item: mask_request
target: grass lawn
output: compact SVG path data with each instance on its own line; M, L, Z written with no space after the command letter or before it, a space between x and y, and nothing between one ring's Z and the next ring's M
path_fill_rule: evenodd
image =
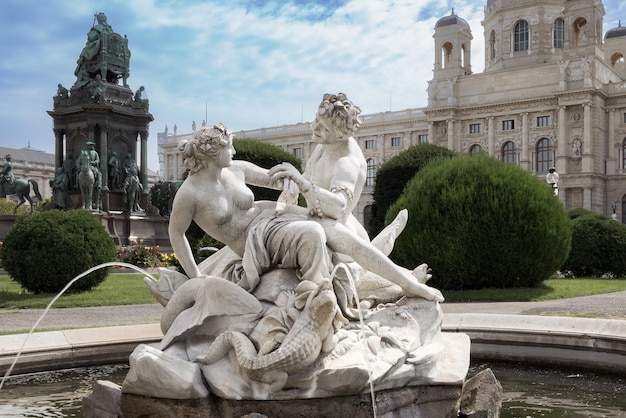
M115 273L109 275L100 285L91 291L74 294L64 294L54 303L53 308L102 306L157 303L143 280L144 275L137 273ZM0 309L31 308L45 308L57 294L32 294L23 290L17 282L11 280L8 275L0 275Z
M578 279L551 279L544 281L540 287L534 288L500 289L490 289L455 291L443 291L446 302L508 302L541 301L568 298L620 291L626 290L626 278L614 279L576 278Z
M538 288L502 289L487 289L468 291L443 291L447 303L461 302L532 301L550 300L613 292L626 290L626 279L596 279L582 278L580 279L551 279L546 281ZM102 284L92 291L76 294L65 294L56 301L52 308L99 306L157 303L142 280L144 275L133 273L115 273L108 276ZM22 290L18 283L14 282L6 275L0 275L0 309L45 308L55 295L51 294L31 294Z

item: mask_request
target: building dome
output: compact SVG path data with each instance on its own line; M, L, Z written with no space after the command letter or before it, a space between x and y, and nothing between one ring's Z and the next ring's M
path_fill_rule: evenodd
M626 36L626 27L622 27L621 24L621 20L618 24L618 27L611 29L606 33L605 38L606 39L620 37Z
M457 24L461 24L469 28L469 26L468 22L458 16L454 13L454 9L452 9L452 11L450 15L442 18L438 20L435 26L435 29L440 27L453 25Z

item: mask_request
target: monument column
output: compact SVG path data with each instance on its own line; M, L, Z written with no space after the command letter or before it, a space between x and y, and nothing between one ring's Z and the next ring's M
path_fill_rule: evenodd
M144 194L148 192L147 169L147 163L148 165L147 156L147 147L148 131L140 131L139 135L140 135L141 144L140 148L141 156L140 179L142 185L144 190Z
M99 152L101 164L100 164L102 191L108 191L108 151L107 153L108 145L108 125L101 126L100 137L100 143Z
M60 129L53 129L55 136L55 170L57 167L61 167L65 158L65 153L63 148L64 138L64 131Z

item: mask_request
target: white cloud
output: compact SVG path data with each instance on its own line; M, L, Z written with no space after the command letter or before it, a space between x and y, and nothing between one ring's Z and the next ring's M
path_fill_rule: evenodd
M231 1L86 0L78 2L70 0L3 0L3 13L0 17L0 37L16 41L4 46L0 83L0 123L3 128L2 145L20 147L28 145L53 152L52 120L46 113L52 106L52 96L59 81L69 88L75 80L73 72L95 12L102 11L115 31L128 35L131 52L131 75L128 82L133 90L145 85L154 119L149 140L150 169L158 170L156 136L167 124L171 132L176 123L179 132L190 132L192 121L224 122L234 130L251 129L311 120L323 93L344 91L365 114L425 106L427 81L432 78L434 55L433 28L438 19L451 13L449 7L432 0L340 0L335 2L304 0L280 1ZM482 71L484 64L484 43L481 22L486 1L470 0L455 9L456 14L468 21L473 32L472 61L474 73ZM613 21L619 0L604 1L606 9L613 11L604 21ZM249 4L263 4L259 9Z

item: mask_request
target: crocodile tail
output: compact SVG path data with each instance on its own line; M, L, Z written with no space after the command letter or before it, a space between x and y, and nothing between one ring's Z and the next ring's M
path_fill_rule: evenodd
M225 331L218 336L205 353L200 355L193 359L193 362L205 364L211 364L217 361L227 354L233 348L235 349L238 361L241 367L245 369L251 368L252 362L257 353L253 344L247 336L240 332L232 331Z

